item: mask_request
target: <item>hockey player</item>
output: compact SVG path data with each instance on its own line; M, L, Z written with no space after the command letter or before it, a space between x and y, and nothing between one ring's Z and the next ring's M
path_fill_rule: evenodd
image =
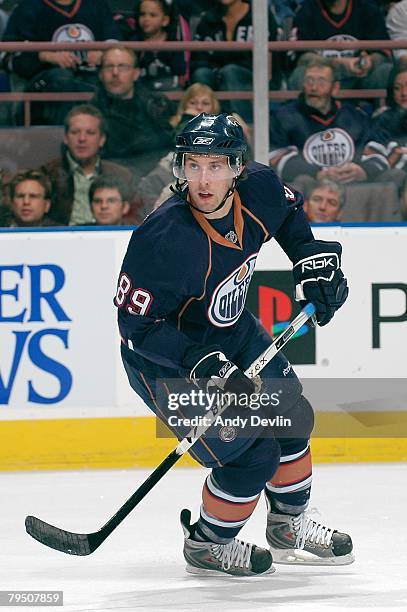
M175 391L191 391L195 384L202 390L215 383L219 392L254 397L256 384L242 373L271 343L271 337L243 305L260 246L274 237L292 261L298 299L315 303L319 325L326 325L347 298L347 284L340 268L341 247L338 242L315 241L303 211L301 195L284 187L272 169L259 163L245 163L246 145L242 130L235 118L227 114L209 115L203 113L192 119L177 137L173 168L176 179L175 194L153 212L133 234L123 263L115 299L122 342L122 358L131 386L153 411L182 439L191 428L182 426L182 417L193 415L190 404L173 411L168 400ZM272 573L272 556L276 561L318 564L345 564L353 561L351 537L318 523L305 513L311 488L312 470L309 439L313 424L313 409L301 393L302 387L286 358L280 353L262 370L261 391L271 395L280 390L278 411L293 420L294 431L279 435L268 426L228 427L216 424L191 447L191 456L212 470L203 487L203 500L198 522L191 526L189 509L181 512L181 522L185 533L184 553L190 573L224 573L241 576L249 576ZM236 536L253 512L263 490L268 508L266 535L271 551L237 540ZM235 414L250 414L250 405L242 408L234 404Z

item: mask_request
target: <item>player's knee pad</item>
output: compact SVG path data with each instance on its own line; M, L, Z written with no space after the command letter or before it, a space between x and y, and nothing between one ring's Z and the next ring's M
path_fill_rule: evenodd
M223 490L236 496L247 497L261 492L265 484L272 476L278 467L280 458L280 447L276 440L272 437L257 438L251 446L234 460L220 468L213 468L212 472L214 479Z

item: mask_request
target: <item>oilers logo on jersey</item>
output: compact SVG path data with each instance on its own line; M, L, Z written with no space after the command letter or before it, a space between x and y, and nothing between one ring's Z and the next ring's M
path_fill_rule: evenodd
M94 42L94 36L91 30L86 25L78 23L72 24L68 23L58 28L54 33L52 40L54 42L67 42L71 43L76 42ZM75 55L79 57L82 63L87 63L87 53L84 49L83 51L76 51Z
M355 147L354 142L348 132L340 128L331 128L331 129L312 134L306 141L304 145L303 154L305 159L308 163L322 167L335 166L341 165L354 159L355 151Z
M243 264L235 270L217 286L212 296L208 311L208 318L216 327L226 327L234 324L238 319L243 310L245 304L247 293L251 278L253 274L257 256L257 252L248 257Z
M94 41L94 37L92 32L86 25L78 23L74 24L69 24L69 23L62 26L56 30L52 38L52 42L90 42Z
M320 54L326 57L332 58L345 57L352 57L356 55L357 51L349 49L337 50L328 49L320 50ZM334 42L351 42L358 41L356 37L351 35L342 33L328 37L327 40Z

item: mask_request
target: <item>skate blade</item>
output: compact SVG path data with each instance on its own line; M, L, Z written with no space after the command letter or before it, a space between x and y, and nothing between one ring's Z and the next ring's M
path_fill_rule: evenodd
M285 550L270 548L273 558L273 562L277 564L313 566L343 566L352 564L355 560L352 553L336 557L329 557L325 558L316 556L311 553L307 553L306 551L290 549Z
M215 570L200 568L187 564L185 569L187 573L200 576L212 576L234 578L249 578L264 577L274 573L277 569L273 566L264 572L259 574L252 574L242 575L230 574L220 570Z

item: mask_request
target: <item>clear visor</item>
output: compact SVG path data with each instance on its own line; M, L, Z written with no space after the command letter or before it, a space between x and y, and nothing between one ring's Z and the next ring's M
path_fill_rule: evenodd
M237 178L241 174L242 168L242 161L241 156L211 155L188 153L175 153L173 159L173 173L176 178L180 180L185 180L189 182L201 180L204 176L209 180L225 180Z

